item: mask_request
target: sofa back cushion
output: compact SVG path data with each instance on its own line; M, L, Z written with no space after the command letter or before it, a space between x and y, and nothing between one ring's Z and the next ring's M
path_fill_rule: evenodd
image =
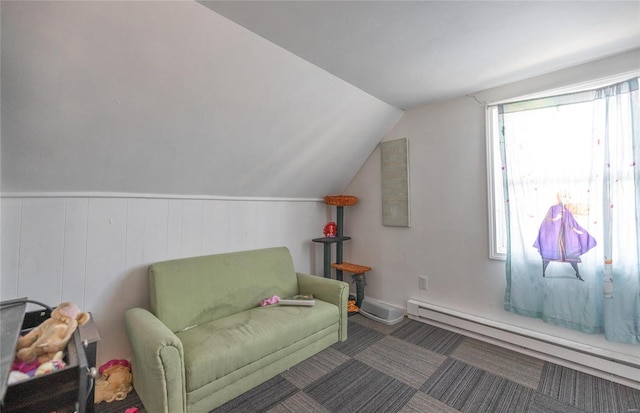
M151 310L171 331L176 332L258 306L260 301L273 295L286 296L298 293L297 277L289 250L285 247L262 249L180 259L152 264L149 268L150 300Z

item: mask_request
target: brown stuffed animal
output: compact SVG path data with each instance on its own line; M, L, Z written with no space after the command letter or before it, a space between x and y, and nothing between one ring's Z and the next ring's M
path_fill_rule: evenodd
M126 365L120 364L111 365L102 370L101 377L96 380L95 389L94 403L97 404L103 401L109 403L115 400L124 400L129 392L133 391L132 380L132 374L131 374L129 365L127 362Z
M51 312L51 317L43 322L24 336L18 339L17 350L16 356L20 360L29 363L37 359L40 364L44 363L53 359L56 353L64 350L73 333L77 327L84 324L90 319L90 315L85 312L81 312L75 304L70 302L63 302Z

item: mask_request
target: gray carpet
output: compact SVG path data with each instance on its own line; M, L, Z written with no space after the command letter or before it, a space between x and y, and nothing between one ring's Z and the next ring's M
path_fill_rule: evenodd
M508 412L535 413L640 413L640 391L570 369L488 344L419 322L407 319L395 326L387 326L357 315L349 318L349 339L343 343L338 343L276 377L216 409L212 413L242 412L297 413L397 412L404 413ZM146 413L134 391L123 401L96 405L96 413L122 413L128 407L138 407L141 413Z

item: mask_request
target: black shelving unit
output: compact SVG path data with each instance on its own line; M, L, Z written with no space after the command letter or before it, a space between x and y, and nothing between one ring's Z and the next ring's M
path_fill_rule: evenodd
M336 222L337 232L337 236L333 237L325 237L312 239L313 242L324 243L324 277L329 278L331 277L331 267L332 245L336 244L336 264L343 264L343 242L351 239L351 237L345 236L343 234L344 210L344 206L338 204L337 209L337 218ZM343 280L343 271L336 268L336 279Z
M348 236L344 236L343 232L344 222L344 206L328 200L328 199L337 197L325 197L325 202L329 205L333 205L337 207L336 226L337 235L334 237L325 237L312 239L313 242L322 243L324 251L324 277L331 278L331 268L334 268L336 272L336 279L342 281L343 279L343 271L351 272L353 275L353 280L356 285L357 296L355 304L359 307L364 296L364 278L365 272L370 271L371 267L344 262L343 257L343 242L352 239ZM336 258L335 263L331 263L332 253L332 245L335 244L336 254ZM354 197L342 196L337 196L353 199L357 199ZM352 201L349 205L352 205L356 202Z

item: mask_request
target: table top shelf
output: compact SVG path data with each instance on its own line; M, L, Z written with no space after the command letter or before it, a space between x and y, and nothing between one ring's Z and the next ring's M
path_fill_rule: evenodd
M332 243L336 243L344 241L349 240L352 238L348 236L344 236L340 237L334 236L336 237L325 237L312 239L313 242L323 243L328 244Z
M346 271L355 274L362 274L366 272L371 271L371 267L345 262L340 263L331 263L331 267L342 271Z

